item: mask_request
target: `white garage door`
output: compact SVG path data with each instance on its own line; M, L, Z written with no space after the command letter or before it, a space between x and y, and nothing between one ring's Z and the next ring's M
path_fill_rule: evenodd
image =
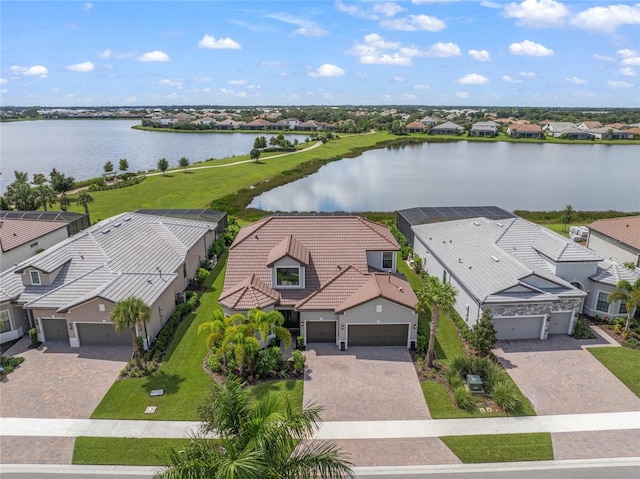
M549 323L548 334L568 334L568 330L569 326L572 316L572 311L567 311L565 312L552 312L550 315L550 319Z
M540 337L540 333L543 317L539 316L534 317L514 317L494 318L493 320L497 335L497 340L531 339L537 339Z

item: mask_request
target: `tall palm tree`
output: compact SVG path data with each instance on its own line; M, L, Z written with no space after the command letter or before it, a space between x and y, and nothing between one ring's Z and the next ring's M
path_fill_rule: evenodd
M418 302L416 306L417 312L424 312L429 309L431 313L430 333L429 338L427 354L425 360L425 365L428 369L433 364L435 339L439 325L440 311L447 312L452 310L456 300L457 290L449 283L442 283L438 277L428 276L423 287L417 293Z
M282 326L284 323L284 317L280 311L272 310L267 312L259 309L253 309L248 312L247 318L249 323L254 326L260 337L263 344L266 344L269 338L273 333L278 339L282 340L287 348L291 346L292 338L290 331Z
M114 324L116 331L123 331L126 329L130 329L132 336L133 348L135 361L138 368L142 370L142 353L138 346L136 327L139 324L147 323L150 319L151 311L148 305L142 299L132 296L117 302L109 318Z
M199 408L202 424L199 437L193 438L188 446L182 451L169 449L164 469L153 476L157 479L199 478L234 479L292 479L323 478L340 479L353 478L352 466L335 444L312 440L320 422L320 407L310 406L302 410L297 410L287 401L283 403L276 395L269 395L259 401L254 400L241 380L228 378L223 385L214 383L212 395L209 401ZM212 432L219 437L218 441L208 441L203 438Z
M89 209L88 205L94 202L94 199L92 195L85 191L84 191L82 192L81 192L76 200L76 203L84 208L86 214L89 216Z
M624 331L628 331L631 319L633 316L636 308L640 306L640 277L632 284L626 280L621 280L616 283L616 291L608 295L607 302L609 303L617 301L624 302L627 314L627 316Z

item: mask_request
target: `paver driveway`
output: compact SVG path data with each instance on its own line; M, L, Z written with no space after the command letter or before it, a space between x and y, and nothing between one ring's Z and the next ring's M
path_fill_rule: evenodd
M636 411L640 409L640 399L633 393L583 347L594 345L609 345L604 339L588 340L576 340L570 336L556 335L545 341L499 341L494 352L523 393L528 397L539 415L594 413Z

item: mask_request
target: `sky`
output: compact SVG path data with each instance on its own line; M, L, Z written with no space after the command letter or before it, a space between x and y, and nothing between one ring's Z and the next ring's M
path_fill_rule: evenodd
M117 106L196 105L240 106L267 105L366 105L640 107L640 1L483 0L320 1L91 1L0 1L0 106Z

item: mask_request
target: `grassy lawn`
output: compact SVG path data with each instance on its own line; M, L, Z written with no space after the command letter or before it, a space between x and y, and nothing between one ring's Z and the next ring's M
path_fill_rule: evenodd
M250 390L255 398L258 400L268 395L275 394L281 397L284 403L287 397L288 397L295 410L301 411L303 404L303 380L280 380L278 381L270 381L261 383L250 387Z
M172 448L180 449L189 443L190 439L124 438L100 437L77 437L75 441L72 464L81 465L126 465L149 466L161 465L158 455L162 456L167 449Z
M531 433L529 434L483 435L473 436L448 436L440 438L463 463L480 463L554 460L551 438L550 433Z
M622 382L633 392L640 398L640 350L621 347L605 347L601 348L586 348L594 356Z

